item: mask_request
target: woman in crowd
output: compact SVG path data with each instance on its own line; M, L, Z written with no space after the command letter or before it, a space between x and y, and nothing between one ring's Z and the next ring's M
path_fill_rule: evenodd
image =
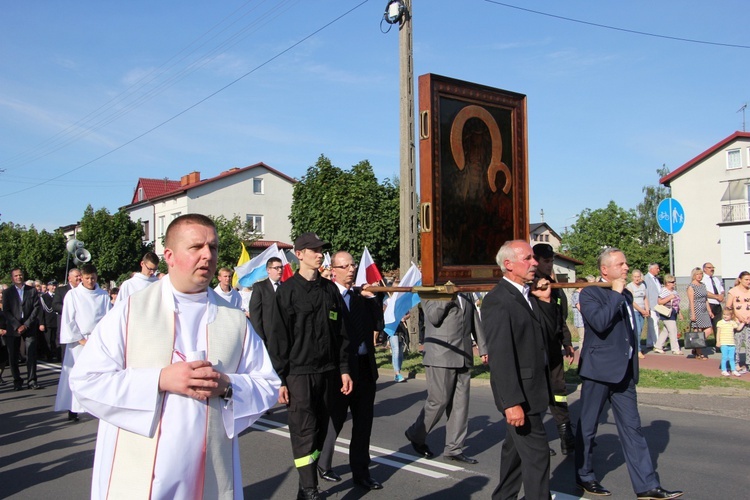
M635 329L638 339L640 340L645 320L650 314L648 303L646 300L646 286L643 280L643 275L640 270L636 269L631 274L632 281L625 287L631 292L633 299ZM639 351L639 357L643 357Z
M705 286L702 282L703 276L703 272L701 268L697 267L691 271L691 282L687 288L687 294L689 302L690 318L690 325L693 330L703 330L707 339L712 334L713 330L711 321L713 314L707 301L707 290ZM693 349L692 353L695 359L700 359L704 360L708 358L698 349Z
M678 338L677 318L682 319L682 314L680 310L680 295L675 291L676 285L676 281L674 276L667 274L664 278L664 285L658 299L658 304L663 305L670 309L671 313L668 317L660 315L664 326L653 349L654 353L664 353L664 343L669 337L670 347L674 355L681 355Z

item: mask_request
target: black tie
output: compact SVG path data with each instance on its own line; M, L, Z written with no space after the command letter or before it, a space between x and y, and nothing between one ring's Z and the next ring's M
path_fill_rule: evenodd
M719 292L718 291L716 285L712 276L709 277L714 293L718 295Z

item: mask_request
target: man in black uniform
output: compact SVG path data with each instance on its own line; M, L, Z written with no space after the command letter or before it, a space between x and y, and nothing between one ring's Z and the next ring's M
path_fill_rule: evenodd
M353 389L348 363L348 339L343 316L346 306L340 292L332 281L321 278L318 270L323 261L322 250L331 246L313 233L303 233L295 240L294 247L299 263L299 271L279 286L276 294L273 333L268 339L267 348L275 369L281 380L279 402L288 405L288 422L295 466L299 474L299 488L298 499L315 500L320 498L316 469L328 426L330 403L336 390L347 396Z
M563 355L572 361L574 354L571 338L571 334L567 325L568 306L566 294L560 289L553 289L549 301L540 300L540 308L542 313L546 315L550 324L554 325L554 329L550 331L551 336L547 340L548 358L551 390L553 394L553 401L550 405L549 409L556 422L561 443L561 452L565 455L575 452L575 438L572 432L567 399L567 392L564 374L565 370ZM552 247L545 243L540 243L533 246L534 256L538 263L535 275L535 279L544 279L554 282L553 272L554 252ZM551 454L555 453L550 449Z
M55 292L57 285L57 281L53 280L47 283L47 290L40 295L41 307L39 311L39 319L40 331L43 331L44 339L46 360L51 362L60 359L60 350L57 338L58 336L58 316L52 308Z

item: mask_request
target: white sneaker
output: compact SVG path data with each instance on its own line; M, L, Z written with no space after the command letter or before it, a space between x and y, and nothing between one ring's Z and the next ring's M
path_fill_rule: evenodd
M738 372L740 375L748 373L747 369L746 367L742 367Z
M722 376L723 376L727 377L731 375L730 374L727 370L721 372Z
M663 354L665 354L664 353L663 349L661 349L654 347L653 350L654 353Z
M739 377L742 375L741 373L735 370L735 371L732 372L732 375Z

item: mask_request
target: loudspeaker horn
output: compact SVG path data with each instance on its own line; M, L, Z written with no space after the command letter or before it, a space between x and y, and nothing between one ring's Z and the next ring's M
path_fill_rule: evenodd
M74 264L78 265L89 262L91 259L91 253L87 250L83 248L75 249L74 256Z
M66 244L66 249L68 253L73 254L78 249L80 249L84 247L84 242L81 241L76 239L70 239Z

